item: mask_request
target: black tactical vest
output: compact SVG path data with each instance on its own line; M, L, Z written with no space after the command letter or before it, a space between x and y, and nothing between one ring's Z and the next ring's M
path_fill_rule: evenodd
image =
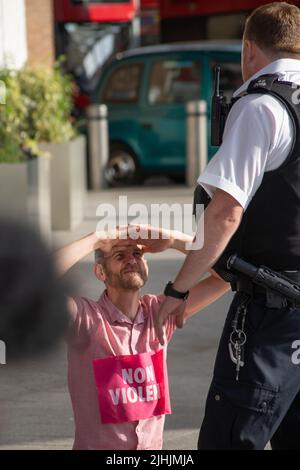
M262 75L249 84L246 94L255 93L271 95L283 103L287 110L294 126L293 141L290 153L282 165L276 170L265 172L262 182L246 210L239 227L220 258L213 268L226 279L226 262L230 255L235 253L245 260L257 266L264 265L278 271L291 270L300 270L300 103L300 87L288 82L278 81L278 75ZM194 203L208 204L209 200L198 186L195 191Z

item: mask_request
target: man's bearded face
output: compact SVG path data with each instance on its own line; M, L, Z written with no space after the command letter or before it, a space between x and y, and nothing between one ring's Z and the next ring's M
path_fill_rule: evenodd
M120 246L114 248L110 254L104 258L103 267L106 277L106 284L116 288L121 288L129 290L133 289L134 290L143 287L148 278L148 266L146 261L143 256L143 250L138 246L124 247Z

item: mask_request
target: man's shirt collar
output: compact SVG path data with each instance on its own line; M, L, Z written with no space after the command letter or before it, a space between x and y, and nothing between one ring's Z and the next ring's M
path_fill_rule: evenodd
M109 320L110 320L111 324L116 323L122 323L137 324L144 323L145 317L144 319L144 314L141 301L140 299L138 311L134 319L135 320L131 320L114 305L109 298L106 289L99 298L98 302L102 308L104 308Z

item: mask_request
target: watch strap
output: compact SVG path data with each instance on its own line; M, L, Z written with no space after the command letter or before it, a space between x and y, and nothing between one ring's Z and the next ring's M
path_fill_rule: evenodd
M189 291L184 292L180 292L175 289L172 282L168 282L166 286L164 291L164 295L172 297L178 299L182 300L186 300L188 298L189 292Z

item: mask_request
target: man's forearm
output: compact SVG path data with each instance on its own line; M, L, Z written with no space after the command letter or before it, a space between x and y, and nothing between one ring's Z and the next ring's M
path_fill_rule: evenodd
M187 247L188 244L192 244L193 240L194 237L177 231L173 231L175 232L172 232L173 236L173 240L171 248L172 248L185 254L186 254L190 253Z
M56 265L59 273L62 275L67 271L74 265L83 258L92 252L95 248L96 244L99 240L96 233L94 232L86 236L81 239L71 243L57 250L55 254Z

